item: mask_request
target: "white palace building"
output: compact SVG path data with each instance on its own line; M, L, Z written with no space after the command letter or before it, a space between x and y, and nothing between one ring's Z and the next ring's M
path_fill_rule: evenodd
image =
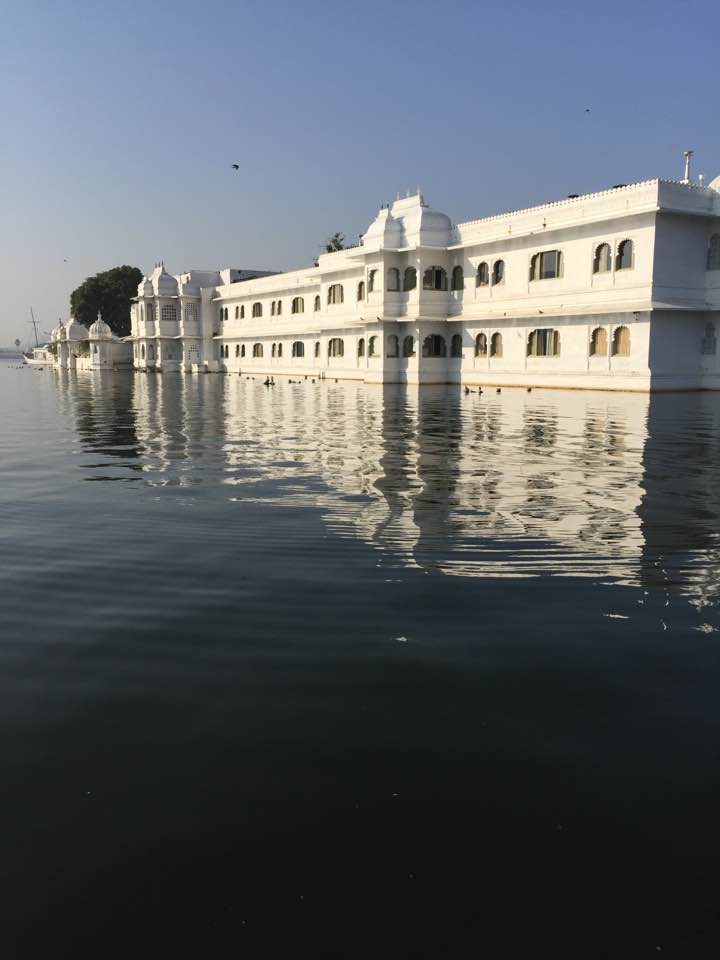
M706 186L690 179L679 181L654 179L455 225L416 193L381 208L357 246L320 256L316 266L284 273L246 270L193 271L171 276L160 263L141 283L132 310L132 337L113 344L106 331L96 338L90 330L90 367L118 366L124 350L135 369L349 379L380 383L495 385L630 390L720 389L720 357L717 346L720 317L720 176Z

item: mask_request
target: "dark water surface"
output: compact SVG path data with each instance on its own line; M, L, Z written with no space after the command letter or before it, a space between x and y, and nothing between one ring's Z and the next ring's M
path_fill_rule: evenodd
M608 957L717 957L720 788L720 541L720 395L656 396L541 391L463 396L456 388L400 389L327 382L275 386L218 375L72 375L0 368L0 664L2 957Z

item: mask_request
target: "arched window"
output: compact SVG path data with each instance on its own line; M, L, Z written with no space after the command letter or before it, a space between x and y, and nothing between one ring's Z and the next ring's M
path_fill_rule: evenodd
M703 355L714 355L716 352L717 343L714 323L708 323L705 328L705 332L701 346L701 351Z
M295 341L292 345L292 358L303 358L305 354L304 347L304 343L301 341Z
M407 267L404 272L404 276L403 287L405 291L410 291L415 289L417 285L417 270L413 267Z
M316 295L314 299L314 312L319 312L321 308L321 299L319 295Z
M407 358L415 356L415 352L414 339L412 335L409 335L404 338L403 343L403 357Z
M93 344L93 354L97 356L98 350L97 344Z
M493 265L492 280L493 285L504 283L505 273L505 262L501 259L495 261Z
M344 300L343 286L340 284L332 284L328 289L328 298L327 300L328 304L342 304Z
M593 274L602 273L611 271L611 249L609 244L605 243L601 243L595 250L593 262Z
M488 263L483 261L478 265L476 275L476 287L484 286L489 284L489 270Z
M634 264L634 251L633 242L628 239L624 239L618 246L616 258L615 269L619 270L632 268Z
M452 281L451 285L453 291L462 291L464 288L464 275L462 266L457 265L453 268L452 275Z
M271 303L271 316L275 316L276 310L276 302L274 299Z
M164 304L161 308L161 320L164 322L175 322L177 319L177 314L175 304Z
M304 298L300 297L295 297L292 301L291 310L292 314L299 314L304 313Z
M319 359L320 355L320 343L318 340L316 343L315 341L314 352L314 357Z
M224 309L224 320L227 321L228 319L228 309L226 306Z
M707 270L720 270L720 234L716 234L711 235L709 242L707 256Z
M368 356L371 357L377 356L377 336L370 336L368 344Z
M328 343L328 357L344 357L344 341L340 338L331 338Z
M607 330L603 327L597 327L592 332L590 342L590 356L607 356Z
M283 345L280 341L280 343L278 343L277 354L278 358L282 358L283 352Z
M533 357L552 357L560 355L560 335L558 331L550 328L540 328L532 331L528 337L527 348L527 355Z
M430 335L423 338L422 355L424 358L437 357L443 358L447 356L447 347L445 339L439 335Z
M141 346L141 359L145 360L145 346L143 343Z
M487 357L487 337L485 333L480 333L476 336L475 343L475 357Z
M271 358L275 358L276 356L276 343L272 343L271 352Z
M357 289L357 301L361 301L365 299L365 281L359 281Z
M277 303L277 307L276 312L278 316L282 314L282 301L279 300Z
M252 318L262 317L262 303L256 301L252 306Z
M400 274L398 269L393 267L387 271L387 290L390 292L396 292L400 290Z
M263 358L263 343L255 343L253 346L253 358Z
M239 307L237 304L235 307L235 318L236 320L239 319Z
M368 292L373 292L375 289L377 270L373 269L368 272Z
M462 358L462 336L459 334L454 334L451 339L451 357L456 358Z
M147 313L146 318L148 322L153 322L154 318L154 306L152 303L148 303L146 306Z
M490 357L501 358L503 355L503 349L502 334L499 332L494 332L491 338L490 345Z
M240 309L240 319L244 319L245 317L245 307L243 304Z
M235 348L235 357L238 358L239 358L240 352L240 347L238 343Z
M246 349L245 344L242 344L241 347L241 358L244 358L246 355Z
M630 352L630 332L628 327L624 326L619 326L613 331L612 352L613 356L629 356Z
M530 280L539 280L557 278L561 277L563 272L563 258L561 250L552 250L534 254L531 259L530 276Z
M423 290L432 290L447 291L447 273L443 267L433 266L426 269L423 276Z
M365 339L361 337L358 341L357 349L357 353L358 357L365 357Z
M399 355L399 339L397 335L391 335L387 338L386 351L386 356L389 358L397 358Z

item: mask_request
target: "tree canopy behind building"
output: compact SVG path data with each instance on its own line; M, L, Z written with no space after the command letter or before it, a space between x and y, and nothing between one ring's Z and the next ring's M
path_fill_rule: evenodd
M139 268L126 265L122 265L99 273L87 279L71 293L70 300L71 313L77 321L88 327L95 321L98 312L102 313L103 319L118 336L123 337L130 334L130 301L137 293L137 289L143 275Z

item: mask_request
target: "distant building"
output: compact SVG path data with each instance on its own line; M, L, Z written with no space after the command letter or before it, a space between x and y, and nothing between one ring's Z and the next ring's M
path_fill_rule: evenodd
M707 187L687 179L680 181L650 180L452 226L447 216L430 208L420 193L381 208L356 247L320 256L317 266L285 273L247 270L193 271L171 276L160 263L140 284L131 317L132 365L138 370L201 371L356 379L378 383L449 383L632 390L720 388L717 330L720 319L720 176ZM63 342L71 343L74 335L71 323Z

